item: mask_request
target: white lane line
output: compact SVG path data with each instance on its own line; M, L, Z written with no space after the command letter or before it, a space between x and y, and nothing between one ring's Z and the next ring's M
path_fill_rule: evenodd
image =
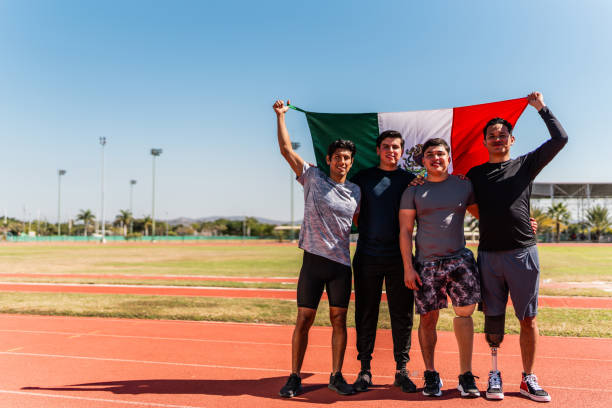
M252 367L230 366L207 364L170 362L142 360L121 359L96 357L76 356L34 353L0 352L0 355L11 355L27 357L59 358L113 362L155 365L187 366L188 367L209 368L234 370L255 371L262 371L288 373L289 369L283 369ZM598 389L547 385L548 388L552 388L564 390L571 390L595 392L607 392L612 393L612 389ZM328 376L330 372L308 371L305 373ZM441 378L447 382L457 382L454 376L451 378ZM377 378L394 378L394 376L381 375L377 375ZM506 383L507 385L518 386L518 383ZM482 384L486 384L483 380L478 382Z
M114 400L108 399L73 396L30 392L6 390L0 390L0 393L9 394L33 396L37 397L66 399L96 402L105 402L109 403L127 405L156 407L169 408L202 408L200 407L181 405L176 405L147 402L138 402L122 400Z
M162 285L145 285L123 284L94 284L72 283L31 282L12 282L0 281L0 285L8 285L12 286L19 285L30 286L67 287L98 287L111 288L115 287L124 288L152 288L171 289L194 290L210 290L226 291L228 290L249 291L282 292L295 293L296 289L282 289L260 288L239 288L225 287L203 286L184 286Z
M262 276L242 276L238 275L234 276L221 275L223 276L213 275L183 275L169 274L151 275L129 274L117 274L113 273L109 274L98 273L92 274L75 274L67 273L59 274L36 272L30 272L22 275L26 277L34 276L51 277L61 276L62 277L75 277L79 278L81 277L88 278L86 277L95 278L104 277L104 275L108 275L110 277L123 277L154 278L175 278L216 279L220 280L225 279L262 279L262 281L256 281L261 282L268 279L281 280L298 281L298 277L286 277L272 276L268 277ZM12 276L19 277L17 273L0 273L0 276Z
M182 325L205 325L236 326L249 326L273 329L287 327L293 329L294 325L271 323L238 322L224 321L192 320L156 319L145 319L125 318L103 317L75 316L47 315L13 314L4 314L0 313L0 319L9 318L27 320L35 319L50 320L67 320L71 321L86 320L100 322L121 322L122 324L145 325L159 324ZM589 341L612 342L612 338L602 337L586 337L572 336L548 335L543 337L557 339L569 339ZM312 326L310 331L330 331L332 329L327 326ZM513 334L509 336L514 336L518 337L518 335ZM384 330L390 331L390 329L377 329ZM288 299L278 299L282 301ZM474 333L478 335L483 333Z
M129 335L107 334L103 334L96 331L84 333L52 331L19 330L15 329L0 329L0 332L32 334L42 334L66 336L70 338L89 337L99 337L125 339L134 339L168 341L176 341L227 344L237 344L261 346L268 346L291 347L290 343L259 342L253 341L224 340L169 337L145 336ZM538 359L582 361L612 362L611 360L596 358L567 357L563 356L540 356L539 354ZM309 348L316 348L331 349L331 345L325 345L309 344ZM437 353L446 354L458 355L458 351L451 351L437 350ZM392 351L392 348L376 347L376 351ZM519 354L504 354L499 357L520 357ZM473 355L478 356L490 356L490 353L484 353L474 352ZM411 351L416 352L420 352L420 348L412 346ZM347 350L355 350L356 348L352 346L347 346Z

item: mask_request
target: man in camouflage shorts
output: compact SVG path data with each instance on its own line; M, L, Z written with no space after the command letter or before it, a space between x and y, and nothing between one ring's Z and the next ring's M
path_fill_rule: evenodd
M437 397L442 395L442 382L434 364L434 352L437 339L436 328L440 309L447 307L447 295L451 298L455 315L453 325L458 344L460 361L459 390L463 397L476 397L480 395L472 373L473 327L472 315L480 298L480 278L472 252L465 247L463 223L467 207L476 206L471 181L448 174L450 148L443 139L431 139L423 144L423 163L428 173L423 185L409 186L403 194L400 205L400 245L404 266L404 279L407 287L414 290L416 310L420 317L418 333L423 358L425 365L423 395ZM415 221L417 221L416 250L414 261L412 254L412 237Z

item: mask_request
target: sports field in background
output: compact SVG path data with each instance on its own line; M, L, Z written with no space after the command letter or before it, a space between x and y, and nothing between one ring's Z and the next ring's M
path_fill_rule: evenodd
M295 289L302 253L295 245L263 244L211 244L191 245L147 243L143 244L73 244L10 244L0 245L0 282L6 285L13 282L34 283L139 286L240 288L251 289ZM32 293L27 290L17 292L0 288L0 312L5 313L196 320L206 320L290 324L294 321L296 308L294 300L177 296L156 296L128 294L54 293ZM542 272L541 295L612 297L609 289L612 284L612 245L556 246L540 246ZM540 308L540 325L543 335L612 337L612 309ZM327 302L322 300L316 325L328 325ZM442 314L440 329L452 330L452 314L448 311ZM386 304L382 302L380 328L390 328ZM508 318L509 333L519 332L515 318ZM476 330L482 331L482 315L478 312L475 316ZM350 316L348 326L354 324ZM513 314L511 306L507 313Z

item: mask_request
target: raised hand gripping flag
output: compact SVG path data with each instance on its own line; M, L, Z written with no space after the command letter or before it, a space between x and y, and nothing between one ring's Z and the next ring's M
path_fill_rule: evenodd
M400 132L405 142L405 150L400 162L400 167L415 173L422 173L423 169L415 161L415 155L419 154L423 143L430 138L443 138L451 148L451 164L448 171L455 174L466 174L471 168L488 161L488 153L483 144L483 128L488 121L495 117L504 118L514 126L528 104L525 98L469 106L437 110L379 113L343 114L309 112L291 105L289 106L306 114L318 166L326 172L330 171L325 159L329 144L336 139L347 139L356 143L357 153L349 177L362 169L378 165L379 159L376 153L376 137L385 130L395 130Z

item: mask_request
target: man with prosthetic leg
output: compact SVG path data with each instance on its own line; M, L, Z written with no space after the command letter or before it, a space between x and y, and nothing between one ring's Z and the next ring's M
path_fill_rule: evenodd
M308 333L314 321L324 287L328 296L332 334L332 370L328 388L342 395L355 394L354 388L346 382L341 373L347 340L346 317L351 294L352 274L350 263L350 231L353 218L358 215L361 192L357 185L346 180L347 175L353 163L356 150L353 142L346 140L337 140L329 145L326 161L330 168L329 176L317 168L308 164L293 150L285 122L285 114L289 107L281 101L276 101L273 107L277 115L278 142L281 153L296 174L300 183L304 186L305 207L304 216L299 239L299 247L304 250L303 262L299 277L297 289L297 301L298 311L296 324L292 339L292 372L279 394L283 397L293 397L302 392L300 373L308 341Z
M534 92L527 97L528 103L536 109L546 124L551 137L537 149L515 159L510 159L510 149L516 138L512 134L512 124L501 118L495 118L489 121L483 129L485 146L489 154L489 161L470 170L467 174L473 185L479 214L480 241L478 251L478 263L481 275L482 294L486 339L491 348L493 366L489 376L488 399L504 399L501 374L497 366L497 351L503 341L506 305L510 294L515 312L520 324L520 344L523 369L520 393L536 401L547 402L551 400L550 396L539 384L533 369L539 335L536 320L539 283L539 263L535 235L529 222L531 188L533 180L566 144L569 138L559 122L544 103L542 93Z
M492 362L492 366L489 377L488 387L486 393L486 397L489 399L503 399L504 397L501 376L497 364L497 351L503 341L505 329L505 314L498 316L491 316L485 317L485 325L484 329L485 333L485 338L491 349Z

